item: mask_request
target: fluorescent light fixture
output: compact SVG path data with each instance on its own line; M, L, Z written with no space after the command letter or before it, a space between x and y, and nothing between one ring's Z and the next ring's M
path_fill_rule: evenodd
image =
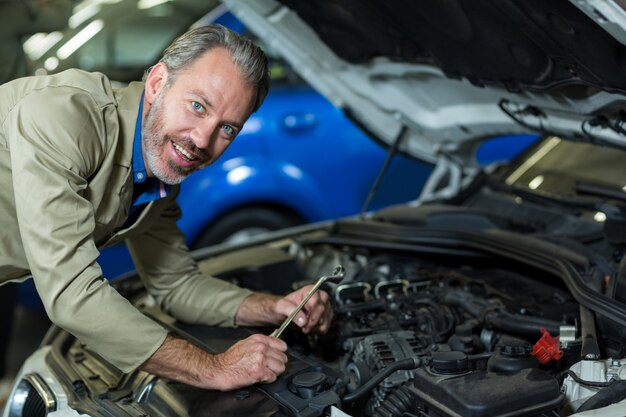
M538 151L529 158L508 177L505 181L507 185L512 185L528 170L549 152L557 146L561 141L558 137L552 137L546 141L546 142Z
M80 8L77 7L75 12L69 19L68 26L73 29L78 27L85 22L90 19L98 13L101 9L101 4L89 4L84 7Z
M84 0L74 7L74 11L73 15L69 18L68 26L73 29L78 27L96 15L101 9L101 4L113 4L118 3L122 0Z
M30 59L34 61L40 58L62 39L62 33L58 31L47 33L38 33L31 36L24 42L23 47L25 52Z
M101 31L104 25L103 20L97 19L92 22L79 32L67 42L58 50L57 55L59 59L64 60L70 56L79 48Z

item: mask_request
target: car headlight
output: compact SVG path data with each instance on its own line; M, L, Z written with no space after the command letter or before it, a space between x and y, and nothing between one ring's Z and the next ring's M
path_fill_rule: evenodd
M35 374L26 374L20 381L14 389L7 405L8 409L8 417L45 417L48 413L56 410L57 406L56 399L43 379L39 376Z

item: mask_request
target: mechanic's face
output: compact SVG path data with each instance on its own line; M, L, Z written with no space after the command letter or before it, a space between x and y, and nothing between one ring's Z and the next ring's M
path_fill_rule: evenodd
M148 176L155 176L165 183L172 184L179 183L190 174L208 165L217 159L228 147L242 128L252 110L255 97L255 89L246 83L240 71L232 61L228 51L222 48L216 48L205 53L179 74L171 86L166 87L168 71L164 64L158 64L150 73L146 82L143 129L143 150Z

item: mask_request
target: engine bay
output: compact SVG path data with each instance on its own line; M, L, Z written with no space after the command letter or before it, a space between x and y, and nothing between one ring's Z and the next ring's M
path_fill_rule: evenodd
M468 251L417 254L399 247L380 248L385 246L355 239L300 238L283 247L258 249L266 263L249 268L236 268L216 274L245 286L282 288L277 277L292 276L297 270L302 280L290 284L291 288L301 286L342 264L347 274L340 283L326 283L324 288L331 296L335 317L333 326L327 335L304 335L293 328L283 335L294 362L276 383L259 387L295 415L302 416L324 415L330 405L352 416L569 416L622 369L621 344L592 335L586 346L580 338L584 321L580 314L592 314L581 307L558 277L529 263ZM255 248L231 255L239 264L254 257ZM217 273L209 267L205 272Z

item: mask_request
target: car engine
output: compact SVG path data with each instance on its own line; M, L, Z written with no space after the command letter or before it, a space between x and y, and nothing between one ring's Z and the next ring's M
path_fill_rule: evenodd
M460 256L433 253L425 257L396 250L373 250L353 244L332 244L315 240L293 244L289 251L306 277L319 276L342 264L347 274L340 283L326 284L325 290L331 295L335 316L333 328L324 336L306 336L295 330L286 333L284 337L291 349L300 353L302 359L313 365L286 372L285 386L264 388L267 392L288 406L296 416L321 415L321 410L328 405L336 405L351 416L558 416L581 405L581 389L599 390L591 382L568 376L570 366L580 366L582 344L576 336L580 326L580 306L558 278L524 263L467 253ZM607 381L608 361L590 361L606 371L589 378L595 381ZM612 364L621 370L621 362L613 360Z

